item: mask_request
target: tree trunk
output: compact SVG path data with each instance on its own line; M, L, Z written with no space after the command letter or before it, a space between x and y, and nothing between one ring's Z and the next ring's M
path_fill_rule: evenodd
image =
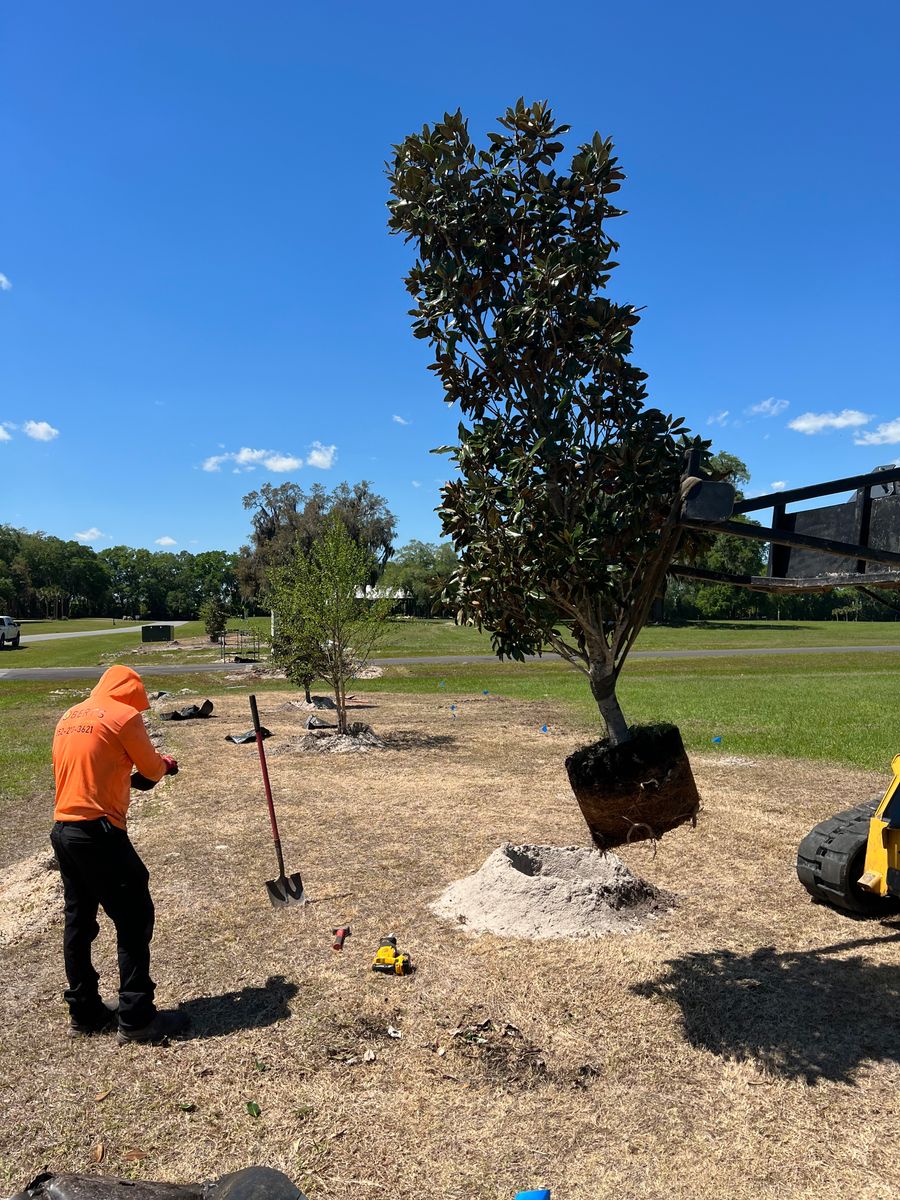
M338 733L344 735L347 731L346 697L343 685L343 681L340 677L336 677L334 681L334 690L337 709Z
M308 679L304 680L305 700L308 705L312 703L311 693L310 688L311 684L311 680Z
M620 745L630 740L631 736L627 723L621 709L615 692L616 682L614 675L606 668L605 664L591 664L589 675L591 689L606 726L610 746Z

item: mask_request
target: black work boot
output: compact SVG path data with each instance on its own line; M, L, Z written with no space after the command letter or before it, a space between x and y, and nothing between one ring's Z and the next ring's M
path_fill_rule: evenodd
M110 1031L115 1027L118 1010L118 1003L107 1003L99 1000L97 1009L88 1017L70 1017L70 1022L67 1033L69 1037L74 1038L93 1035Z
M170 1010L156 1013L152 1021L144 1027L135 1029L119 1027L117 1041L120 1046L132 1043L157 1045L166 1042L169 1037L185 1032L190 1024L188 1016L179 1010Z

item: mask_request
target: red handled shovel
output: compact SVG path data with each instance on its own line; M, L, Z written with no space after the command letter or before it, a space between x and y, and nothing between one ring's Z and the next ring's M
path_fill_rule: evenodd
M286 875L283 856L268 773L260 722L255 695L250 695L249 699L252 717L275 848L279 873L278 877L265 883L271 903L276 907L307 903L300 872Z

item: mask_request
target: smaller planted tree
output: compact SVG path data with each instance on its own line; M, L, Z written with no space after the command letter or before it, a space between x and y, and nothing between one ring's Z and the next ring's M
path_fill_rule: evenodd
M382 635L393 606L392 599L366 598L365 591L372 569L371 556L351 538L339 516L330 517L320 538L313 544L308 554L298 545L287 565L269 570L268 589L275 620L273 651L294 673L295 683L319 676L328 680L334 691L340 734L347 733L347 685L365 664Z

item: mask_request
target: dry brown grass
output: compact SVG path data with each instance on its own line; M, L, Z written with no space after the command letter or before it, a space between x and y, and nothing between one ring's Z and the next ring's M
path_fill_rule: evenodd
M314 904L305 909L271 910L261 882L275 874L255 749L221 740L249 725L245 696L217 699L215 719L165 728L183 772L146 800L132 832L152 872L158 919L154 964L162 1004L184 1001L195 1023L193 1038L164 1048L116 1048L113 1039L65 1040L58 925L2 952L5 1008L0 1179L18 1185L43 1167L186 1181L257 1161L283 1169L314 1196L353 1200L388 1194L401 1200L507 1200L528 1184L553 1186L554 1199L825 1196L883 1198L897 1194L893 1144L900 1115L900 926L852 921L809 903L792 873L796 843L812 823L882 782L868 773L771 760L748 766L702 756L693 762L705 807L698 827L669 834L657 848L623 852L630 865L679 898L678 908L638 934L588 941L528 942L468 936L437 921L427 904L448 881L475 869L501 840L575 844L588 840L565 776L562 758L580 739L562 726L540 734L545 708L490 698L466 702L457 721L439 697L368 695L358 714L400 747L359 756L280 755L269 760L290 871L300 868ZM409 979L375 976L368 967L379 937L393 930L419 967ZM260 696L262 721L277 735L266 747L299 733L304 718L275 693ZM522 1037L491 1035L483 1047L451 1033L486 1018L516 1026ZM97 954L106 982L114 979L111 938L105 929ZM354 931L341 955L330 950L332 927L349 919ZM91 1152L101 1142L105 1157L96 1167Z

